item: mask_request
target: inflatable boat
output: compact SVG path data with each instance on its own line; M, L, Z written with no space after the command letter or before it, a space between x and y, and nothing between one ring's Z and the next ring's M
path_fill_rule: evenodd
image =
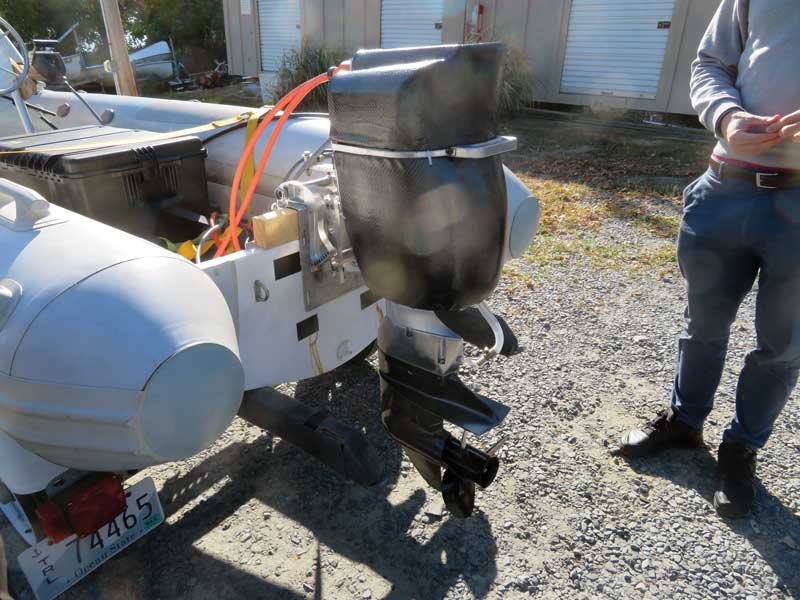
M115 536L141 537L164 519L152 480L130 478L149 466L188 458L213 443L237 415L302 448L345 477L367 486L383 479L381 461L359 430L277 392L278 385L321 375L378 349L382 423L455 516L469 516L477 489L490 486L498 472L497 448L479 448L479 438L502 421L509 408L472 391L458 376L459 370L517 350L512 331L483 302L496 286L504 263L523 254L535 234L540 213L536 199L502 162L502 155L516 147L516 139L498 134L498 104L504 48L498 44L360 51L349 61L298 87L275 106L258 109L171 100L49 91L45 85L66 77L57 53L29 56L14 29L1 20L0 64L17 64L0 75L0 234L0 507L31 546L19 562L39 598L54 597L107 557ZM328 85L329 115L297 111L303 96L317 85ZM35 94L22 97L32 61L41 80ZM465 354L466 343L479 351Z

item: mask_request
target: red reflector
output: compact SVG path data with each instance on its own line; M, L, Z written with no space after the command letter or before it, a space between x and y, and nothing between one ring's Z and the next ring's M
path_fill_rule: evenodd
M107 474L87 487L77 492L71 496L66 505L66 513L68 521L75 533L82 537L89 535L105 524L111 521L126 509L126 500L121 480L117 475Z
M70 536L72 533L68 526L64 515L60 508L51 500L40 505L36 509L36 513L45 535L53 541L53 543L57 543Z

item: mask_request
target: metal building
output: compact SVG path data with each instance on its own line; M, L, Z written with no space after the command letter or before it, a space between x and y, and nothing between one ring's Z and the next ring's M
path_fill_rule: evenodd
M689 67L706 27L720 0L224 0L228 60L232 73L246 75L260 74L266 82L277 69L285 51L298 47L305 36L313 44L323 44L351 52L363 47L393 47L497 39L517 46L528 55L536 100L563 104L594 105L688 114L692 112L688 97Z

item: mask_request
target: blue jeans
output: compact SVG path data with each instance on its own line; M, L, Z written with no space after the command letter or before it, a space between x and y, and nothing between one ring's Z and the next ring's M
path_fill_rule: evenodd
M686 188L684 195L685 208L679 236L678 259L687 286L686 330L679 343L679 361L671 403L679 419L699 428L712 409L714 396L722 375L731 327L741 303L757 279L756 321L757 347L747 357L739 378L736 399L736 414L724 436L725 440L738 442L752 448L760 448L765 444L778 417L796 384L800 370L800 187L782 190L766 190L744 181L730 178L721 179L710 170Z

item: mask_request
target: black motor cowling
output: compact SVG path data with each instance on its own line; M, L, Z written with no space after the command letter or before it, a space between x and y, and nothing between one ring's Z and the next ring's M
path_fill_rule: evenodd
M351 150L336 150L334 157L347 229L359 267L372 291L392 301L415 308L450 310L478 304L494 289L500 276L507 204L504 174L499 156L481 158L431 157L418 154L487 142L497 137L497 118L504 47L495 43L388 50L359 51L353 59L352 71L337 74L330 82L329 99L333 143ZM403 153L418 153L411 158Z

